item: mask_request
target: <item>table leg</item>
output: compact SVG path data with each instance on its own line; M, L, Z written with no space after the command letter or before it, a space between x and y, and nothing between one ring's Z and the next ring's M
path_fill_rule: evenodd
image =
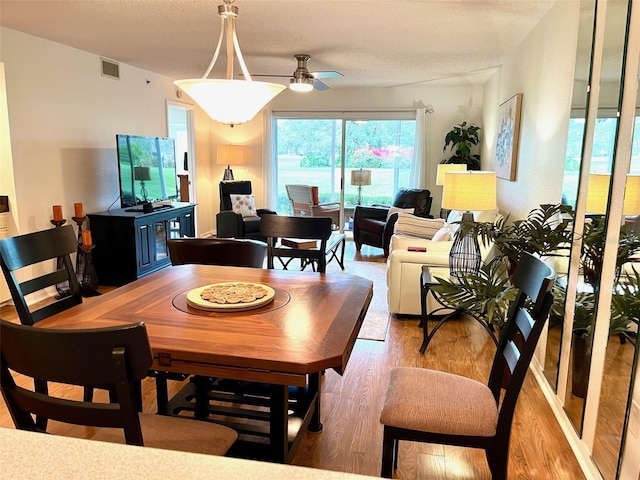
M425 280L424 273L421 277L420 291L421 299L421 323L423 331L423 340L422 344L420 348L420 353L424 353L428 345L428 337L427 306L427 296L429 292L429 285Z
M274 385L270 386L271 395L270 396L270 431L269 433L271 454L270 458L275 461L281 463L287 462L289 450L288 435L288 386Z
M312 432L319 432L323 430L323 425L320 420L321 399L321 387L320 383L321 379L321 374L317 372L309 375L309 395L315 395L315 405L314 412L309 422L307 429Z

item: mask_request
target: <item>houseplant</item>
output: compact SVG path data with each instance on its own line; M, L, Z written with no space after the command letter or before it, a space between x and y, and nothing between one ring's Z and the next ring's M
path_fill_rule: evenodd
M480 158L479 154L473 154L472 149L479 144L479 133L480 127L473 124L467 124L467 122L463 122L453 127L446 135L443 149L443 153L449 149L450 157L443 160L442 163L465 164L469 170L480 170Z

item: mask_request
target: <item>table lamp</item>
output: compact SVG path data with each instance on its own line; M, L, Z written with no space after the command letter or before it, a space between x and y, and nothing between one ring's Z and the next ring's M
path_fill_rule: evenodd
M141 187L141 194L143 199L146 203L148 197L148 193L145 186L145 181L150 181L151 179L150 171L151 171L150 167L145 167L139 166L134 168L134 180L140 181Z
M445 176L446 172L459 172L467 170L467 164L441 164L443 163L437 165L436 180L436 186L444 186ZM450 211L441 207L440 214L440 218L446 219Z
M475 221L471 210L491 210L496 208L496 172L482 171L465 171L463 172L450 172L445 174L442 207L451 210L464 211L462 221ZM478 274L482 260L480 249L476 236L470 232L461 237L461 227L456 234L450 251L449 260L450 276L460 279L466 274Z
M607 211L610 184L611 178L610 174L591 173L589 176L586 210L587 214L597 214L604 215ZM633 175L629 174L626 179L623 209L623 215L636 215L640 214L640 175Z
M351 186L358 186L358 192L357 205L361 205L362 193L362 186L366 186L371 185L371 170L364 170L361 168L358 170L351 170Z
M223 181L230 181L234 180L233 172L229 165L244 165L247 151L248 150L246 146L238 145L218 145L217 150L217 158L216 163L220 165L228 165L224 172Z

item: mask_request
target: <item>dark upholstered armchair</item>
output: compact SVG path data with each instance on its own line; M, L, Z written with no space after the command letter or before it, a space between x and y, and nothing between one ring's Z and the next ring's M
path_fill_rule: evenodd
M390 206L375 205L371 206L356 206L354 216L354 241L359 252L363 244L369 245L383 249L385 257L388 256L390 240L398 217L397 213L391 215L387 218ZM430 213L432 198L429 190L413 189L400 189L394 198L392 206L400 208L414 208L414 215L427 218L433 218Z
M216 236L219 238L248 238L262 241L266 241L260 230L260 216L266 213L270 214L274 214L277 212L267 209L255 209L256 216L244 216L234 211L232 201L230 196L234 194L241 195L248 195L252 194L252 189L251 182L246 180L240 181L223 181L219 183L220 199L220 211L216 216Z

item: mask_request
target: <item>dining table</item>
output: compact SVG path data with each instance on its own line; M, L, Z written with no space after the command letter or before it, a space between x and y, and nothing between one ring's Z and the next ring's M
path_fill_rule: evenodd
M306 431L321 432L321 386L324 372L330 368L343 375L373 294L373 282L367 279L345 273L323 273L202 265L182 265L168 267L87 301L37 323L37 327L73 329L106 327L142 321L146 326L153 355L152 370L209 377L266 386L267 408L248 409L246 415L224 410L230 414L203 419L226 424L238 430L240 438L229 454L286 463L290 462ZM204 309L192 301L194 292L213 285L234 283L264 286L273 294L270 302L248 310L240 308Z

